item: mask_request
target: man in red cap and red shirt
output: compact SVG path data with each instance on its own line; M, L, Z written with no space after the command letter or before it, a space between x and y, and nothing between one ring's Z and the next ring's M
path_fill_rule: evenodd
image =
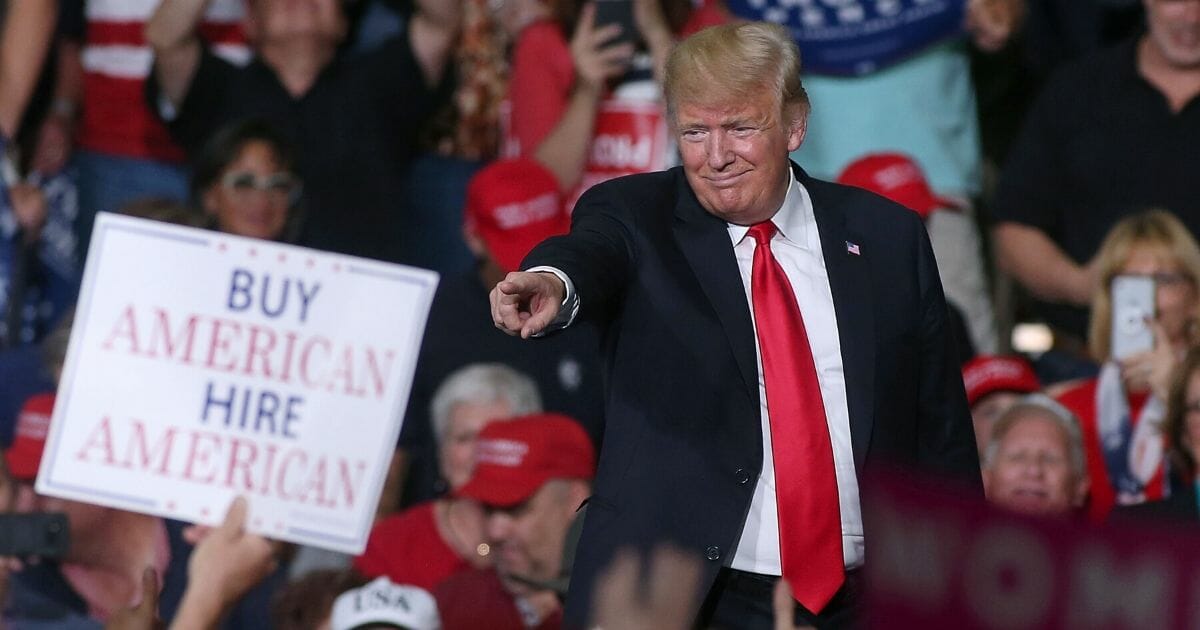
M554 176L542 166L529 158L496 161L475 174L468 187L463 230L465 241L478 260L476 267L461 275L444 275L431 306L399 446L409 468L402 499L405 505L434 498L439 486L435 441L431 427L430 404L437 387L454 372L471 363L503 363L535 380L546 410L560 412L580 422L593 439L599 441L603 405L599 360L599 340L594 326L575 327L539 344L526 344L500 333L490 323L489 289L509 272L517 269L523 257L542 239L569 231L570 219Z
M595 454L591 441L576 421L558 414L547 413L527 416L485 426L476 445L476 466L471 478L458 494L481 502L489 512L486 529L496 559L493 569L464 571L445 580L435 591L444 630L490 628L498 630L531 628L548 629L561 627L562 613L556 584L569 569L563 567L564 547L578 508L589 495L595 466Z

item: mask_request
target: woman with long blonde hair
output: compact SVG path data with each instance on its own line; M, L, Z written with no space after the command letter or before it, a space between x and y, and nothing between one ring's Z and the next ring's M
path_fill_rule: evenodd
M1127 505L1160 498L1166 494L1163 425L1171 380L1185 353L1200 340L1200 289L1200 247L1182 223L1168 211L1152 210L1123 219L1109 232L1098 254L1100 287L1093 298L1088 347L1102 366L1099 376L1063 392L1059 400L1080 418L1092 485L1088 514L1101 521L1115 504ZM1112 335L1114 315L1112 286L1119 276L1139 276L1154 281L1154 314L1145 322L1154 335L1152 348L1122 356L1113 356Z

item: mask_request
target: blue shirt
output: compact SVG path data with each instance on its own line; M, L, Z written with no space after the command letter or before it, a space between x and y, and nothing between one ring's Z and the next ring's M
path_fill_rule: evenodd
M803 81L812 105L804 144L790 156L815 177L834 181L847 165L869 153L885 151L906 153L914 158L937 193L967 198L980 192L981 154L976 104L965 41L956 41L935 46L905 61L871 74L855 77L805 75Z

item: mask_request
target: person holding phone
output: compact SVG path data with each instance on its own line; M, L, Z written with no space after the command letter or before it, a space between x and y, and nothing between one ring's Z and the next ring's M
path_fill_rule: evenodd
M38 394L27 403L19 419L13 444L4 454L8 478L5 485L11 489L7 507L17 514L62 513L67 520L69 535L54 535L70 541L58 558L41 557L37 560L16 564L9 559L5 562L12 570L0 625L17 628L38 621L57 627L94 627L124 607L137 603L141 596L142 572L152 566L158 575L164 574L171 557L167 529L163 520L152 516L42 495L34 487L55 399L54 394Z
M1104 519L1114 505L1135 504L1165 496L1163 424L1170 381L1184 354L1200 341L1200 294L1196 283L1200 276L1200 248L1185 226L1171 213L1156 209L1129 217L1116 224L1106 237L1097 255L1100 288L1093 297L1089 339L1090 352L1102 365L1099 376L1069 388L1059 395L1059 400L1080 418L1092 485L1088 513L1096 522ZM1149 293L1137 287L1148 283L1153 287Z
M678 35L686 35L728 19L718 0L707 0L695 10L689 0L595 0L585 3L575 0L505 0L497 16L513 43L509 95L501 116L503 157L532 157L552 171L572 205L586 187L610 177L665 168L675 149L666 145L666 119L661 100L660 71Z

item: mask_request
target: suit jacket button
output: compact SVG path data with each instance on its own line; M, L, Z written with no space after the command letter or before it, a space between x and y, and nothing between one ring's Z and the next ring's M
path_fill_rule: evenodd
M720 551L719 547L715 546L709 546L706 550L706 558L711 561L715 561L720 559Z
M750 480L750 476L749 472L742 468L740 468L735 471L734 475L736 480L739 485L745 485Z

